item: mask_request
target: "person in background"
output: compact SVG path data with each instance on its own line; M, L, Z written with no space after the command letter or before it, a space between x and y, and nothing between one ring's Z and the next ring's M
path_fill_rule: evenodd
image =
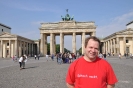
M37 58L38 56L38 61L40 57L40 54L38 54Z
M20 70L22 69L22 63L24 56L23 55L19 58Z
M103 57L106 61L106 53L103 53Z
M49 56L50 55L46 54L46 60L48 61Z
M100 52L99 57L99 58L103 58L103 56Z
M36 59L36 57L38 56L34 55L35 61Z
M97 58L100 44L100 40L96 37L94 36L90 36L85 39L85 47L84 45L85 51L84 56L81 57L73 62L70 66L67 73L66 79L66 83L68 88L114 88L116 82L118 82L118 81L111 66L107 61L102 59L98 57Z
M24 70L25 68L25 64L27 61L27 56L25 54L23 57L22 64Z
M52 61L54 61L54 54L52 54L51 57Z
M121 58L121 54L120 52L118 57L119 57L120 60Z
M15 54L14 59L14 61L18 62L17 61L17 56Z

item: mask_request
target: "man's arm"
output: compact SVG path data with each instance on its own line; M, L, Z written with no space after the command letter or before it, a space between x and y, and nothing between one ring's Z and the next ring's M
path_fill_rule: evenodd
M66 83L67 87L70 88L74 88L74 84L72 84Z
M109 84L108 83L107 88L114 88L115 86L115 84ZM70 88L71 88L71 87L70 86Z

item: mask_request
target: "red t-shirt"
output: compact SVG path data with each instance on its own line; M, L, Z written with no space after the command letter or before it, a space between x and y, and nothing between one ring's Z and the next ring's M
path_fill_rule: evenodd
M108 62L102 59L97 57L95 61L91 62L86 61L83 57L82 57L78 59L71 64L68 71L66 79L66 82L70 84L74 84L76 86L73 88L107 88L107 84L115 84L117 81L117 79L112 68Z

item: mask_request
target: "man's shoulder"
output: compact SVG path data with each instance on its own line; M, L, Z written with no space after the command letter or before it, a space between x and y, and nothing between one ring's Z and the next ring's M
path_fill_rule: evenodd
M105 66L110 65L108 61L107 61L102 58L97 57L97 61L102 65L107 65Z
M71 64L73 65L77 64L77 63L82 61L83 59L83 57L81 57L77 59Z

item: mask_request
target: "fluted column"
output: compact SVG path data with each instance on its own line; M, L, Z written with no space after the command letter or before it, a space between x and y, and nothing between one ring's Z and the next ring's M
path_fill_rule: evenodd
M1 40L1 55L0 53L1 57L0 55L1 59L3 56L3 40Z
M11 40L9 40L9 57L11 57Z
M133 53L133 36L132 39L132 46L131 44L132 48L132 55Z
M119 41L119 37L117 37L117 54L121 53L120 52Z
M25 53L25 42L23 40L23 56Z
M44 37L42 32L41 35L41 48L40 49L41 55L44 55Z
M73 53L76 54L76 33L73 33L72 46L73 44L72 50L73 48Z
M19 53L19 58L21 55L21 41L19 41L19 47L18 45Z
M108 39L108 51L110 54L110 41Z
M109 53L109 41L107 41L107 49L108 47L107 53Z
M111 55L113 51L112 48L112 39L110 40L111 50Z
M91 35L92 36L96 36L96 32L92 32Z
M109 52L111 55L111 50L110 41L109 39Z
M82 54L84 54L85 50L85 45L84 47L85 41L85 32L83 32L82 35Z
M62 41L63 45L62 43L63 50L62 48L64 54L64 33L63 35Z
M60 33L60 52L63 53L64 53L64 37L63 33Z
M31 45L32 52L32 56L34 56L34 51L33 42Z
M19 41L15 40L15 55L18 56L18 42Z
M110 53L110 41L108 39L108 53Z
M54 49L54 54L56 54L56 36L54 35L53 43L54 41L53 45Z
M53 48L54 50L53 46L54 48L53 43L53 33L51 33L50 36L50 54L53 54Z
M37 42L37 54L39 54L39 42Z
M44 49L43 47L44 51L43 55L46 55L47 53L47 35L46 34L42 35L44 36L43 41L44 39L44 44L43 42L44 45Z
M29 43L29 53L31 56L31 43Z
M108 49L107 40L106 43L106 55L108 53Z
M26 44L26 55L28 55L28 41Z
M126 48L126 37L123 37L123 45L124 53L127 53Z
M104 42L104 54L106 51L106 42Z
M115 55L116 53L116 48L115 39L113 39L113 44L114 48L113 46L114 52Z

